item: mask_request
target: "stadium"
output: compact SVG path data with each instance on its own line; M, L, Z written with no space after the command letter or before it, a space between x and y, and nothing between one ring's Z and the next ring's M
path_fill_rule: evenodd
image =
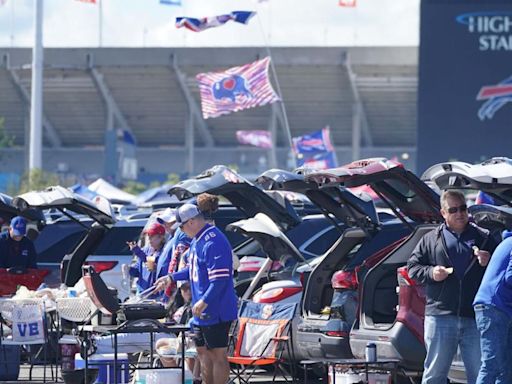
M236 164L242 174L253 175L271 167L292 168L294 164L291 154L284 113L289 123L291 137L296 137L329 126L339 164L366 157L397 157L408 167L414 169L416 151L418 47L279 47L270 49L253 47L247 48L48 48L44 52L43 99L43 168L48 171L74 175L112 176L116 174L118 158L106 159L105 148L110 133L128 132L136 143L136 169L126 173L124 177L142 181L163 180L169 172L180 175L195 174L215 164ZM285 112L279 102L213 119L202 119L199 91L195 77L198 73L223 70L264 58L270 54L275 70L270 72L272 83L284 101ZM5 149L0 171L20 174L26 169L30 120L31 50L27 48L1 48L0 53L0 114L4 119L5 132L14 137L14 147ZM268 130L275 135L277 146L275 153L259 148L239 145L236 138L236 130Z

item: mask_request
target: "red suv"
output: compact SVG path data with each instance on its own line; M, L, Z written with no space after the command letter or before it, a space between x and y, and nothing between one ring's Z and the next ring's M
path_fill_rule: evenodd
M420 377L425 353L423 338L423 326L425 299L423 287L409 278L406 267L407 261L416 245L425 234L436 227L442 219L440 215L432 218L432 223L418 226L407 240L368 271L364 280L359 289L360 303L358 317L350 333L350 344L355 357L364 357L364 351L368 342L376 343L379 359L396 358L401 360L401 366L409 375ZM497 158L477 165L458 162L441 163L428 169L421 178L426 182L432 182L441 189L451 188L481 190L492 195L497 201L510 206L512 193L512 160ZM493 236L499 237L503 228L512 228L512 209L503 206L473 205L469 209L472 218L478 225L490 229ZM456 356L450 374L451 378L464 382L465 376L461 365Z

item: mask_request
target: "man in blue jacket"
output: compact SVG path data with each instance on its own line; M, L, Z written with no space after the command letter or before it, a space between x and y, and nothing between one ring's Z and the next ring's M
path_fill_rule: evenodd
M476 384L498 384L512 383L512 232L506 231L503 234L504 241L496 248L491 258L481 284L474 301L474 307L477 326L480 332L481 360L481 365Z
M0 268L6 268L6 269L14 267L25 269L30 268L37 268L37 255L32 241L25 236L26 234L27 220L20 216L16 216L11 221L9 230L0 234Z
M233 273L232 250L228 240L222 232L216 227L208 224L196 205L186 203L176 211L176 223L192 240L189 251L189 265L185 268L160 279L156 283L157 288L162 289L172 281L187 280L191 282L194 339L201 364L202 379L204 384L225 384L229 378L229 364L227 358L228 335L231 322L237 318L237 298L233 284Z

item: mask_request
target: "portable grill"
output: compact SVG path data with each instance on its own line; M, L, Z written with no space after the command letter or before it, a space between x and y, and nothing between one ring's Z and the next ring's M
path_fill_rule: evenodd
M114 290L108 287L91 265L87 265L82 267L84 283L87 291L92 301L103 314L108 315L116 315L120 318L124 318L129 321L143 319L163 319L167 314L167 310L163 304L154 300L145 300L135 303L128 303L120 304ZM152 289L142 293L148 294L152 293Z

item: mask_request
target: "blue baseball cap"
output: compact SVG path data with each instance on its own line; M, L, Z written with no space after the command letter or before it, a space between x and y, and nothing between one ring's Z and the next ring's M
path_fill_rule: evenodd
M10 227L14 236L24 236L26 233L26 227L27 223L26 219L20 216L16 216L11 220Z

